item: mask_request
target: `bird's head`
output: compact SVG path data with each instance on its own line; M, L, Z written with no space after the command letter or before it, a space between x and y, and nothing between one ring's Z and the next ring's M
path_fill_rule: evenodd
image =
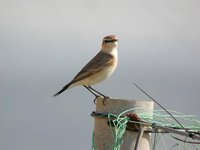
M116 35L109 35L103 38L102 46L102 50L106 52L111 52L112 50L117 48L118 44L118 39Z

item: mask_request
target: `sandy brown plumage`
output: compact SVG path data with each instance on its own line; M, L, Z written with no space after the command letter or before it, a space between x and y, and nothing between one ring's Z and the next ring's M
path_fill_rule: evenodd
M102 48L100 52L90 61L84 66L81 70L73 79L73 80L66 85L58 92L53 96L57 96L63 92L70 87L76 86L79 85L88 86L96 84L104 80L110 76L113 72L115 69L117 65L117 37L113 35L109 35L111 36L106 36L103 40L102 44Z

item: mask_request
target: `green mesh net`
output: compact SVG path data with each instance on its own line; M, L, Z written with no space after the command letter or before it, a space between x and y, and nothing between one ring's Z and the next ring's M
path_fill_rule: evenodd
M149 112L141 108L131 108L117 115L113 114L105 114L97 117L107 117L108 120L112 126L110 126L112 133L114 141L112 148L112 150L120 150L121 145L123 142L123 137L126 130L127 124L128 123L130 119L124 114L127 114L131 112L136 112L137 116L141 119L141 121L147 122L150 124L156 124L160 126L173 128L177 129L181 129L182 127L168 114L163 110L153 110L153 112L151 113L147 113ZM184 128L190 130L194 130L199 131L200 129L200 121L194 116L196 115L186 115L182 113L176 111L170 110L168 110L181 124ZM94 136L93 135L92 146L93 150L98 150L98 149L95 144L94 140Z

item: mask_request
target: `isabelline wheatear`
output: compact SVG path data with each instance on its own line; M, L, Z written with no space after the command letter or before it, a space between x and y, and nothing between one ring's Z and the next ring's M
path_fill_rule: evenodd
M107 36L103 38L102 47L99 53L90 61L85 65L79 73L75 76L73 80L66 85L57 93L53 96L57 96L66 90L66 89L71 88L75 86L83 86L89 90L91 92L97 97L98 95L94 93L97 93L104 97L107 97L91 87L91 85L94 85L110 77L116 68L118 60L118 54L117 50L118 42L118 38L114 35L109 35Z

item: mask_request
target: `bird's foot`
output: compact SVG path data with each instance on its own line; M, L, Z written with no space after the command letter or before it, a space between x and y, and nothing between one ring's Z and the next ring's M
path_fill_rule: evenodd
M103 98L102 103L104 105L106 105L106 100L110 98L111 97L107 96Z
M95 105L97 103L97 99L101 96L100 95L96 95L94 100L93 101Z
M107 97L103 97L102 103L104 105L106 105L106 100L110 98L111 97L105 96ZM97 100L100 96L101 97L103 96L98 95L94 97L96 98L93 100L94 104L98 103L97 102Z
M93 100L96 105L97 98L102 97L103 97L103 99L102 104L105 105L105 100L109 98L110 97L106 96L93 88L90 86L83 86L92 93L95 97L95 99Z

